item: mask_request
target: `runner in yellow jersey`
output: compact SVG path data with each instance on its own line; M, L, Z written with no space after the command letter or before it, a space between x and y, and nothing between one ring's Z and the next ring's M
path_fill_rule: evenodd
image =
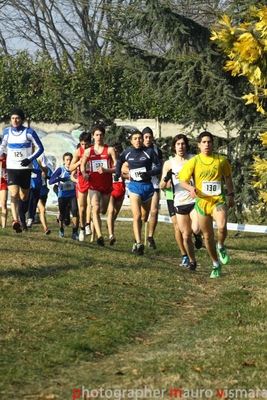
M228 207L233 207L235 203L232 178L232 169L226 157L213 152L214 144L213 136L210 132L204 131L198 137L198 145L200 153L188 161L182 169L179 175L180 185L190 192L191 197L196 199L195 207L198 214L199 224L205 240L205 245L213 263L213 268L210 277L215 278L220 275L221 268L220 263L227 264L229 260L229 257L224 246L224 242L227 235L227 213ZM215 220L218 231L217 230L218 241L217 245L218 255L217 254L214 240L213 219ZM194 187L189 184L192 175L194 180ZM224 192L224 182L227 189L227 195ZM228 196L228 205L227 204L227 198Z

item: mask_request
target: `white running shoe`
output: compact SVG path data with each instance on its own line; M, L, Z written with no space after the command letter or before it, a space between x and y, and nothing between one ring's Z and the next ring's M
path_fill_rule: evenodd
M85 234L87 235L91 235L92 233L90 226L91 225L86 225L85 228Z
M80 230L79 235L79 241L84 241L85 239L85 231L84 230Z

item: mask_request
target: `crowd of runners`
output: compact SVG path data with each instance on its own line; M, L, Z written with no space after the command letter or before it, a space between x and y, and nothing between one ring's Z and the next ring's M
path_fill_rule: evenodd
M23 125L24 113L21 109L15 108L10 113L11 126L3 131L0 148L0 164L1 178L0 197L2 212L1 220L3 229L7 224L7 196L10 192L10 206L13 220L12 227L16 233L30 230L38 210L45 235L49 235L51 231L47 225L45 210L48 191L47 183L53 186L58 198L58 230L60 238L65 236L64 226L70 224L70 214L72 218L72 238L82 242L88 234L100 247L105 245L101 216L107 214L108 243L113 246L116 241L114 230L114 223L122 206L125 194L125 181L128 180L128 193L133 220L134 241L132 251L142 257L146 245L153 250L157 248L154 236L158 220L160 189L165 192L170 217L173 223L176 241L182 256L181 265L194 272L197 267L195 249L201 248L204 243L213 264L210 278L217 278L220 274L222 264L227 264L229 260L224 244L227 234L227 215L228 207L234 207L234 196L231 167L225 156L213 152L213 135L205 130L198 137L199 154L195 155L191 154L188 138L183 134L178 134L173 138L169 159L163 162L161 150L154 145L153 131L148 126L141 131L133 130L130 137L131 147L123 149L120 143L105 144L105 127L95 124L90 133L82 132L79 138L79 143L74 153L67 152L62 155L62 165L55 170L47 157L41 141L34 130ZM142 240L142 223L149 221L147 243ZM217 244L214 237L213 219L217 226Z

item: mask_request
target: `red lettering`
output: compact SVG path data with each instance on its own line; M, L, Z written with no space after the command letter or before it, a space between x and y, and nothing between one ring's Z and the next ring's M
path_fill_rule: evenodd
M218 393L219 398L223 398L224 396L224 389L221 390L217 389L216 388L217 395Z
M72 392L72 400L75 400L81 397L82 393L80 389L73 389Z
M182 390L180 389L170 389L170 393L168 394L170 394L170 398L174 397L173 396L173 394L175 398L177 398L179 394L179 398L182 398Z

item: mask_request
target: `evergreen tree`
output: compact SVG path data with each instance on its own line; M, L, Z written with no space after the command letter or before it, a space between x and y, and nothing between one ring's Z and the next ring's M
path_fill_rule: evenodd
M236 197L237 205L229 220L242 220L244 207L254 207L258 200L251 184L251 165L253 161L253 155L260 151L260 144L258 137L263 121L262 116L258 115L253 105L245 106L242 97L249 87L248 81L242 76L234 77L223 69L227 57L210 41L211 31L206 25L204 26L179 13L172 2L148 0L142 3L142 13L138 13L136 9L126 9L127 17L125 24L125 32L139 32L138 41L134 40L134 35L125 34L123 39L117 40L122 56L124 55L129 73L137 73L130 68L130 64L135 65L139 64L138 72L141 82L150 82L152 89L151 97L161 106L165 99L171 99L173 106L165 109L164 113L170 119L201 130L206 129L208 122L219 121L224 124L228 139L225 146L219 147L218 151L224 152L233 164L233 179L237 192ZM240 10L241 2L236 1L232 11L234 16ZM238 132L237 138L232 138L231 133L236 128ZM247 11L247 7L242 10L243 16ZM158 118L165 118L159 113Z
M249 8L246 14L246 21L236 24L228 15L224 15L218 22L213 31L212 40L227 54L228 58L225 64L224 69L231 72L232 76L240 75L245 76L250 84L248 88L247 93L242 96L247 105L256 104L256 110L263 115L266 113L267 81L267 51L266 46L267 36L266 32L267 24L267 6L262 6L256 7L254 6ZM253 187L259 190L258 194L260 202L257 202L253 209L259 210L261 215L265 214L267 199L265 192L267 188L266 161L262 157L266 158L266 150L261 150L257 155L252 153L252 157L255 161L252 167L254 178L249 177ZM257 137L257 146L260 138L263 145L267 145L267 132Z

